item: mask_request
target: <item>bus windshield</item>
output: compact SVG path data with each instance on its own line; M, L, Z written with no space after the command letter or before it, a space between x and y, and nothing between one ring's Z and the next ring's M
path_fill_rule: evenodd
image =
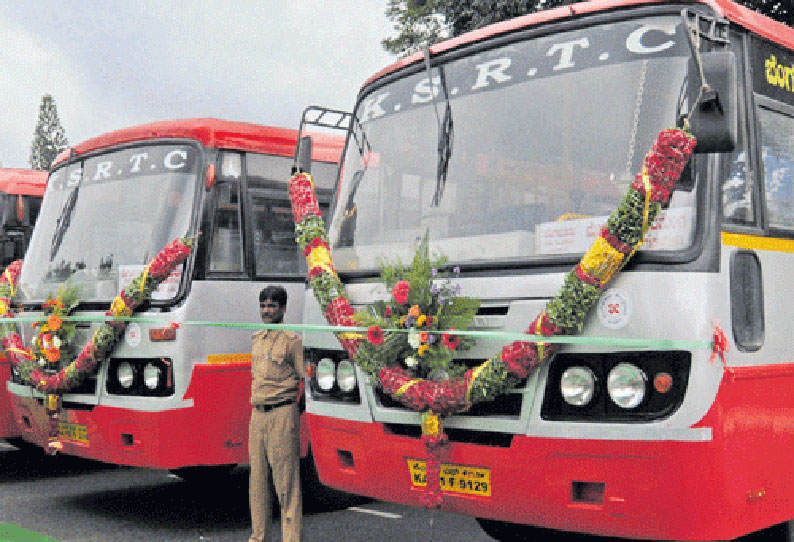
M127 285L164 246L177 237L187 235L190 224L197 181L198 151L196 147L185 145L153 145L110 152L60 167L51 174L39 218L25 260L19 284L20 298L24 301L40 301L57 292L59 285L66 283L78 287L81 301L109 301ZM179 285L178 270L153 294L153 299L167 299L175 296Z
M425 65L364 95L357 106L354 132L348 149L329 233L338 270L375 269L382 259L410 261L416 242L427 234L433 247L457 264L517 261L585 251L642 166L643 158L660 130L676 125L686 79L689 48L680 18L659 16L606 24L503 45L457 58L432 69L432 80ZM668 209L646 239L643 250L681 250L691 245L695 226L695 190L676 191Z

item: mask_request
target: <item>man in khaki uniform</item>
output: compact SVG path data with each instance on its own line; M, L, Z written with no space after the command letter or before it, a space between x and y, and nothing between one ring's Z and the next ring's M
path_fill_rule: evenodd
M283 542L297 542L301 541L302 499L300 484L299 453L300 436L298 403L304 371L302 341L295 332L281 330L263 330L254 334L252 342L252 391L251 396L252 412L249 429L250 478L249 483L249 500L252 523L252 534L248 542L269 542L272 519L270 481L271 471L281 510L282 536ZM266 324L282 323L288 294L281 286L268 286L261 291L259 297L261 319Z

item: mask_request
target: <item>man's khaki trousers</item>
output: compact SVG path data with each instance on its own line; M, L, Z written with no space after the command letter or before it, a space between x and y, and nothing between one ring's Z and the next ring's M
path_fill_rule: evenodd
M301 542L302 498L300 484L300 461L299 452L300 438L298 405L294 403L263 412L253 408L249 428L249 448L250 464L249 501L252 523L252 534L248 542L270 542L270 536L272 517L270 481L271 471L281 511L282 537L283 542Z

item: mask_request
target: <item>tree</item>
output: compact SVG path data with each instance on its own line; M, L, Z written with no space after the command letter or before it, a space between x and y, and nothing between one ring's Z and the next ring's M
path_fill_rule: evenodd
M738 0L738 2L750 8L771 18L790 26L794 27L794 8L791 7L791 0Z
M543 10L581 2L586 0L388 0L387 17L395 23L395 28L398 32L397 36L385 39L381 42L385 50L396 55L407 55L439 41L497 22ZM794 26L794 8L790 7L790 0L736 0L741 4L790 26Z
M394 29L398 31L398 36L391 38L386 38L381 42L383 47L387 52L397 55L407 55L420 50L427 45L440 41L449 37L444 20L443 7L445 0L389 0L386 12L387 17L395 23Z
M34 133L34 137L30 151L29 164L31 168L39 170L49 170L53 161L57 155L68 147L68 141L58 116L54 98L49 94L45 94L41 100L38 119Z

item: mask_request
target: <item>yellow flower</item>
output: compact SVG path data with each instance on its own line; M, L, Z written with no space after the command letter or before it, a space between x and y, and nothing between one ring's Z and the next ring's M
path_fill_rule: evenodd
M429 348L429 345L425 344L423 344L418 347L417 351L420 356L424 357L425 354Z
M114 316L128 316L132 314L132 310L127 307L122 297L118 296L112 301L110 313Z
M432 435L430 436L438 435L440 431L440 422L438 416L432 413L422 414L422 432L427 435Z
M424 325L424 324L426 321L426 315L422 314L418 317L417 321L417 325L420 326Z

